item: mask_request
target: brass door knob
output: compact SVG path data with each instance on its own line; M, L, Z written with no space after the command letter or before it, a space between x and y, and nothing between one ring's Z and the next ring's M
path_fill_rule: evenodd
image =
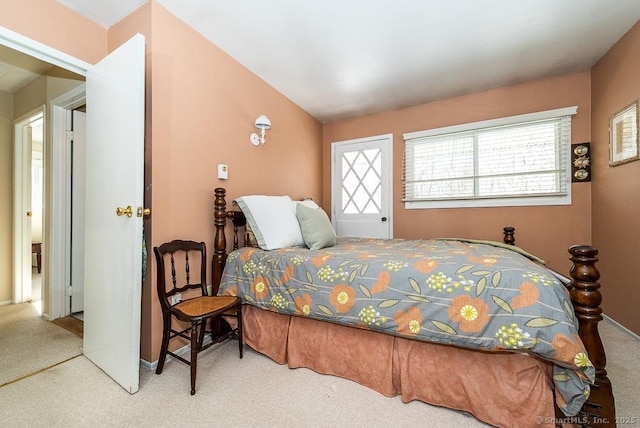
M121 216L125 215L128 217L132 217L133 213L133 211L132 206L128 206L127 208L117 207L116 210L116 214L117 216Z
M32 217L32 211L28 210L30 211L26 211L26 216L28 217Z

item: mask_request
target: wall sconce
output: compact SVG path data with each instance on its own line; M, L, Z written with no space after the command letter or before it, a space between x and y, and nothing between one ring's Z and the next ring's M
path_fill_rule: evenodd
M256 133L252 133L250 137L251 142L255 147L265 144L265 131L271 128L271 123L267 116L261 114L255 121L255 127L261 130L261 136Z

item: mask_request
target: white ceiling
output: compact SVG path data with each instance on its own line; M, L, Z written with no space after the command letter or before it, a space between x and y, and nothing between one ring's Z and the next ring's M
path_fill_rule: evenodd
M173 13L305 110L323 122L422 103L520 82L589 69L629 29L640 19L640 0L328 0L315 2L295 0L252 0L230 1L208 0L155 0ZM108 29L147 0L56 0Z

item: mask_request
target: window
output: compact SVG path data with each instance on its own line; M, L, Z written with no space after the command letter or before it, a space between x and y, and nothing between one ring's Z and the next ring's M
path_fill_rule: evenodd
M403 200L407 208L478 207L487 206L542 205L565 205L571 203L570 186L571 170L570 166L571 118L577 111L576 107L567 108L463 125L405 134L404 185Z

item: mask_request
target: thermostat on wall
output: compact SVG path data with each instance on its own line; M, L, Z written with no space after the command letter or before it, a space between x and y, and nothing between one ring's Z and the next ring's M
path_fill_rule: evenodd
M220 179L224 180L228 179L228 166L225 164L218 164L218 171L217 175L218 179Z

